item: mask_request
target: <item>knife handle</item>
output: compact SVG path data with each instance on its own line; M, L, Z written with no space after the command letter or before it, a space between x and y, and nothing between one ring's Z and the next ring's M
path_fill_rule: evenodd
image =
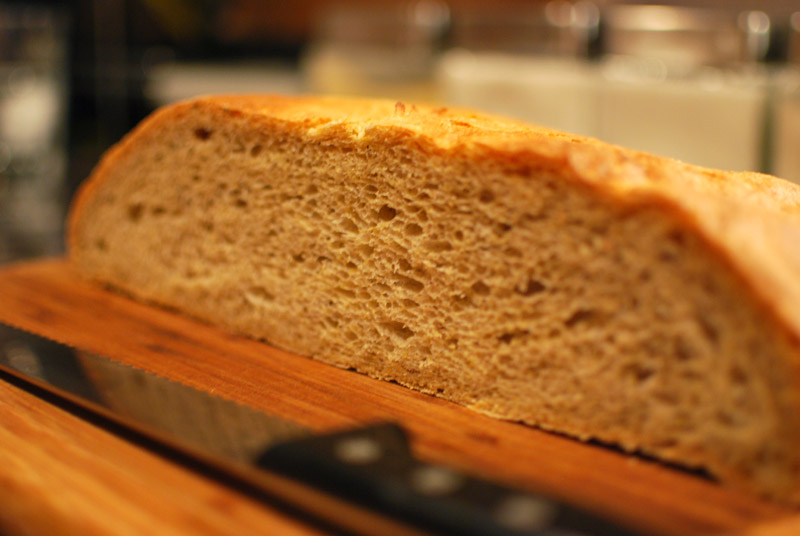
M452 535L490 535L605 536L632 536L637 533L571 505L541 495L514 489L454 470L445 466L425 462L413 457L405 430L395 423L384 423L337 433L314 436L279 444L266 450L256 462L259 467L280 474L431 532Z

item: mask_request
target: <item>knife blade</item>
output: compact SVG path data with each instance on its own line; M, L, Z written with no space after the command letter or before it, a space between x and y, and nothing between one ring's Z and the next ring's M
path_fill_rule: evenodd
M0 374L79 408L231 477L331 526L359 534L547 535L551 536L610 535L621 536L638 534L632 529L570 504L527 490L514 489L440 464L427 462L414 456L407 433L398 423L384 422L319 435L296 423L105 357L65 345L29 332L0 324Z

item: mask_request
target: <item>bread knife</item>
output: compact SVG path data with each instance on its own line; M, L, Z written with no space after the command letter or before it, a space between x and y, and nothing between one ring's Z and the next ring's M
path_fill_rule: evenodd
M577 506L537 493L514 488L441 465L424 461L413 455L407 432L395 422L378 423L319 435L296 423L128 365L0 323L0 377L58 405L156 451L268 500L278 503L339 532L362 534L408 535L414 534L579 536L584 535L632 535L640 533Z

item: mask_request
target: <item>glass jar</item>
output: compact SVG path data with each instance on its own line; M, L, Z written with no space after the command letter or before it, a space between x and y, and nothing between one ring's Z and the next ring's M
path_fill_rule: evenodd
M788 20L789 32L787 51L787 65L776 72L775 77L775 94L774 110L772 122L773 131L772 142L772 167L771 172L778 176L796 182L800 184L800 11L791 15Z
M420 0L387 5L377 4L334 5L321 16L310 46L304 55L302 66L304 81L308 91L316 93L378 97L419 101L436 101L436 92L432 77L433 69L449 24L449 10L446 4L437 0Z
M608 53L600 65L601 75L598 92L598 137L609 142L709 167L737 170L760 170L763 166L767 104L768 73L760 64L769 44L770 20L765 13L754 11L740 13L732 10L661 6L620 5L610 7L605 14L604 50Z
M62 248L66 161L65 138L66 94L66 29L63 14L55 9L36 5L5 4L0 7L0 261L59 253Z
M451 49L441 56L437 70L437 80L442 101L451 105L475 108L557 129L588 135L595 135L594 66L587 61L597 34L599 19L597 6L588 2L555 1L533 6L520 6L503 10L485 7L454 13L451 34Z

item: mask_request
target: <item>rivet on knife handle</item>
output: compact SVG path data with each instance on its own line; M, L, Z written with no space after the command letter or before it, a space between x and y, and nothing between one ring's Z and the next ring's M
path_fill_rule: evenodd
M539 495L512 489L465 474L448 467L422 462L412 455L405 430L395 424L387 423L332 434L315 436L277 445L267 450L257 461L256 465L331 492L390 516L410 521L424 529L446 534L481 535L539 535L558 536L603 535L626 536L634 532L572 506Z

